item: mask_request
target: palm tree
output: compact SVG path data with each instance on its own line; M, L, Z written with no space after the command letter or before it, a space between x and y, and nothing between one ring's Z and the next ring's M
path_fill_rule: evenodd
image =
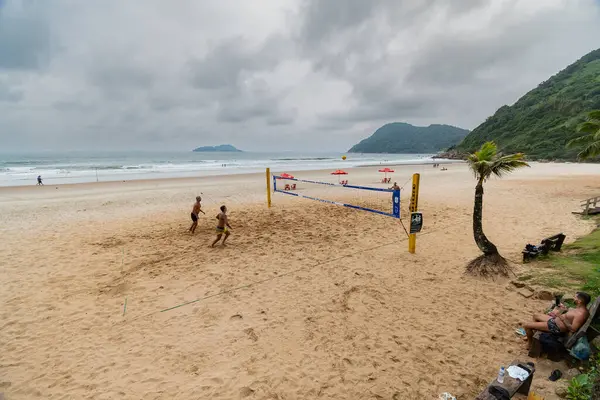
M600 110L596 110L588 113L587 121L578 126L577 131L586 134L576 138L567 143L567 147L570 148L584 146L583 150L578 155L578 159L583 160L600 155Z
M497 145L493 142L487 142L481 146L480 150L468 156L467 162L469 167L473 172L477 180L475 195L473 217L473 233L476 244L484 254L470 262L467 267L467 272L476 275L484 275L482 276L501 274L507 276L509 271L507 262L499 253L497 247L491 242L487 238L483 231L482 225L483 189L483 183L489 179L492 175L500 177L517 169L522 167L529 166L524 160L524 155L520 153L503 156L498 154Z

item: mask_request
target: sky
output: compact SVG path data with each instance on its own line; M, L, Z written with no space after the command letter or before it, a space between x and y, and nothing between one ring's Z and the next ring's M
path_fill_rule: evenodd
M0 151L77 150L186 150L205 145L230 144L247 151L344 151L386 123L398 121L417 125L448 124L472 130L504 104L511 104L541 82L600 45L600 1L594 0L275 0L248 1L238 0L113 0L91 1L67 0L0 0Z

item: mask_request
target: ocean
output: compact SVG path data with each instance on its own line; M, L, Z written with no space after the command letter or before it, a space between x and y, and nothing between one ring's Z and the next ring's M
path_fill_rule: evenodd
M345 154L348 159L342 160L343 153L294 153L290 152L268 153L249 152L237 153L225 153L209 152L205 153L183 152L118 152L90 153L77 152L71 153L5 154L0 154L0 186L14 186L35 185L37 176L41 176L45 184L60 184L165 178L182 177L198 177L202 176L262 172L267 166L276 172L347 168L367 165L412 164L430 162L432 155L420 154Z

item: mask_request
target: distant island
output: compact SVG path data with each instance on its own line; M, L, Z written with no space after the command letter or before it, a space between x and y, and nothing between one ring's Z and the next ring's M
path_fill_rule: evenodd
M468 130L463 129L448 125L431 125L427 127L420 127L405 123L394 122L385 125L376 130L371 136L352 147L348 152L353 153L434 153L458 144L469 134Z
M240 150L231 145L227 144L223 145L213 146L205 146L199 147L193 150L193 152L242 152L242 150Z

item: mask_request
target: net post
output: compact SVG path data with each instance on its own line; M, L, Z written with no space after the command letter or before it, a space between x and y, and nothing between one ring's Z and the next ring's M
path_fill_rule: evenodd
M271 190L270 185L271 181L270 174L270 168L266 168L266 184L267 198L267 202L269 209L271 206Z
M410 204L410 212L418 212L418 198L419 194L420 174L414 173L412 180L412 190ZM416 250L416 234L412 233L414 234L409 234L409 242L408 240L409 253L415 254Z
M393 190L392 195L393 215L393 216L399 219L400 217L400 190Z

